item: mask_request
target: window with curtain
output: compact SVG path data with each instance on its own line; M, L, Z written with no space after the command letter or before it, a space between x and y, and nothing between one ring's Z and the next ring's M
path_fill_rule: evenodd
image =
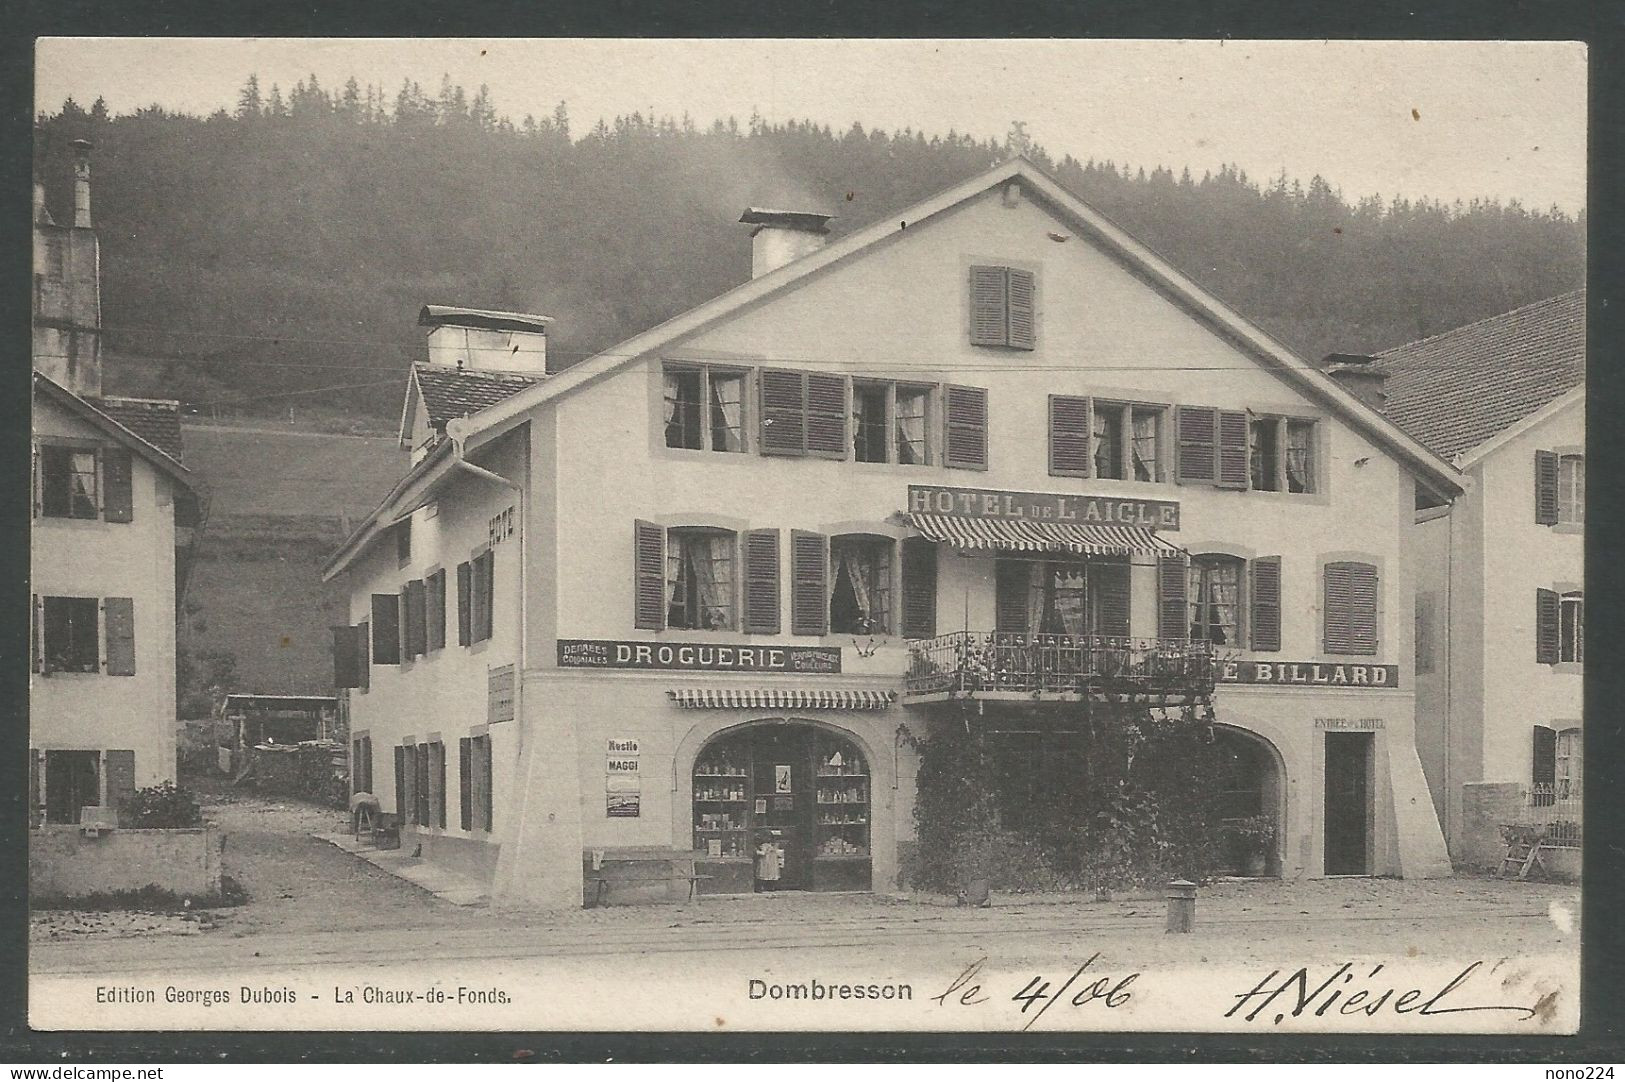
M1190 636L1192 640L1206 641L1219 645L1239 647L1241 643L1240 608L1240 593L1242 577L1242 561L1236 557L1214 554L1193 556L1190 563L1187 596L1190 609Z
M1281 488L1277 468L1279 420L1275 418L1254 418L1249 423L1249 442L1250 484L1254 490L1275 491Z
M744 415L745 373L738 371L714 369L708 366L668 365L663 370L663 419L666 447L724 452L744 452Z
M1294 493L1311 493L1315 491L1315 474L1313 458L1314 421L1288 420L1286 424L1286 442L1285 465L1287 491Z
M888 385L883 384L854 383L852 391L853 414L852 425L855 461L863 462L884 462L888 460L887 419Z
M1569 454L1559 458L1558 483L1558 510L1557 521L1561 523L1584 524L1585 484L1585 461L1583 455Z
M1576 727L1558 731L1555 743L1555 756L1554 787L1556 800L1581 800L1583 795L1583 730Z
M1163 480L1159 447L1161 421L1163 410L1159 408L1137 408L1131 408L1131 440L1130 445L1132 476L1135 481L1158 482Z
M1582 593L1570 592L1561 597L1559 603L1559 662L1583 662L1583 610L1584 602Z
M1113 404L1099 404L1094 408L1092 450L1094 474L1097 478L1120 479L1124 478L1123 463L1123 407Z
M675 629L728 630L734 629L734 561L735 535L728 531L698 528L673 528L667 532L667 626Z
M1042 634L1082 636L1090 633L1089 614L1088 576L1085 564L1068 562L1037 565L1042 570L1036 583L1043 591L1043 598L1036 598L1032 610L1042 614L1039 630Z
M930 388L898 386L895 391L894 425L895 429L896 460L900 465L928 464L927 422Z
M97 457L94 449L78 449L43 445L40 449L40 512L47 517L95 519L99 512L97 498Z
M893 629L891 594L893 541L889 538L848 535L833 537L830 543L830 632L835 633L862 634L889 634Z

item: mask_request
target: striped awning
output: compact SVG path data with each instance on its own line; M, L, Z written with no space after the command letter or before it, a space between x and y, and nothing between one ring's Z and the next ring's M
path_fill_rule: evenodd
M846 689L821 690L767 689L715 689L682 688L668 690L668 697L680 707L702 709L755 709L788 710L827 709L834 710L879 710L887 708L895 699L896 692Z
M1184 555L1184 550L1160 537L1148 529L1134 526L975 518L918 513L907 515L908 523L929 539L968 551L1062 552L1103 556L1146 555L1160 557Z

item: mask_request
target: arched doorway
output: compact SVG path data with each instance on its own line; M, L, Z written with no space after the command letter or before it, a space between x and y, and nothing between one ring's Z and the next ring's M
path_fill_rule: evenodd
M1231 874L1251 876L1279 876L1282 835L1282 769L1279 754L1266 740L1245 730L1220 725L1215 727L1215 737L1220 757L1220 813L1224 828L1226 856Z
M761 892L785 890L871 890L871 782L869 765L854 741L822 727L803 722L772 720L750 723L718 735L703 746L696 757L692 778L693 844L709 876L709 892Z

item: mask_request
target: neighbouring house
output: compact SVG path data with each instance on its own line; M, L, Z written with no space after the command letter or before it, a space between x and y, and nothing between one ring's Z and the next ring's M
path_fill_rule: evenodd
M58 224L48 212L44 179L36 179L33 200L34 248L31 585L32 597L29 800L32 824L77 824L85 808L98 808L101 821L133 790L176 778L176 604L199 516L198 488L181 459L179 412L176 402L104 396L102 390L98 243L90 222L89 143L77 142L72 224Z
M428 307L429 362L413 368L401 434L416 462L325 568L349 595L349 625L335 629L335 677L348 696L353 781L401 817L402 845L492 881L495 897L574 907L600 851L687 852L711 889L896 889L913 860L916 754L903 734L944 725L984 726L1009 764L1075 761L1067 719L1104 694L1207 700L1235 768L1225 794L1234 811L1274 822L1269 871L1282 876L1450 874L1450 865L1416 750L1412 652L1414 510L1458 497L1461 474L1365 401L1249 323L1020 157L831 243L825 214L751 208L752 278L733 290L567 369L548 371L545 318Z
M1504 852L1499 826L1516 821L1550 823L1553 837L1577 848L1582 820L1583 738L1586 292L1581 289L1378 354L1372 367L1390 418L1470 478L1466 494L1451 505L1418 512L1415 633L1418 750L1454 859L1473 866L1496 862Z

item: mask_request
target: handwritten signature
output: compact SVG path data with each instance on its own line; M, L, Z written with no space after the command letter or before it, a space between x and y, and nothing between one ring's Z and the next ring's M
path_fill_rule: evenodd
M1051 992L1052 981L1036 974L1008 1000L1020 1004L1020 1014L1028 1019L1021 1030L1030 1029L1055 1003L1060 1002L1100 957L1097 951L1073 971L1059 987ZM1108 1009L1121 1007L1133 997L1128 987L1141 975L1135 971L1114 981L1111 976L1100 976L1080 986L1067 1002L1074 1008L1083 1008L1099 1000ZM953 979L945 991L930 999L945 1007L952 1005L970 1007L988 1003L992 997L984 991L982 968L988 960L985 956L974 962Z
M1520 1022L1548 1010L1557 993L1553 992L1531 1007L1509 1004L1446 1005L1446 999L1457 993L1484 963L1480 960L1473 962L1432 994L1415 986L1401 991L1397 985L1386 980L1372 984L1387 965L1380 962L1361 978L1353 962L1344 962L1311 989L1314 979L1308 966L1299 969L1277 982L1282 970L1273 970L1248 991L1234 996L1235 1003L1224 1015L1225 1019L1239 1016L1248 1023L1269 1016L1269 1009L1280 1000L1280 1009L1273 1014L1272 1024L1280 1025L1287 1017L1298 1018L1313 1009L1313 1016L1319 1018L1335 1009L1339 1015L1363 1014L1373 1019L1386 1010L1399 1015L1435 1016L1479 1012L1508 1012L1520 1015ZM1241 1014L1251 1004L1251 1010Z

